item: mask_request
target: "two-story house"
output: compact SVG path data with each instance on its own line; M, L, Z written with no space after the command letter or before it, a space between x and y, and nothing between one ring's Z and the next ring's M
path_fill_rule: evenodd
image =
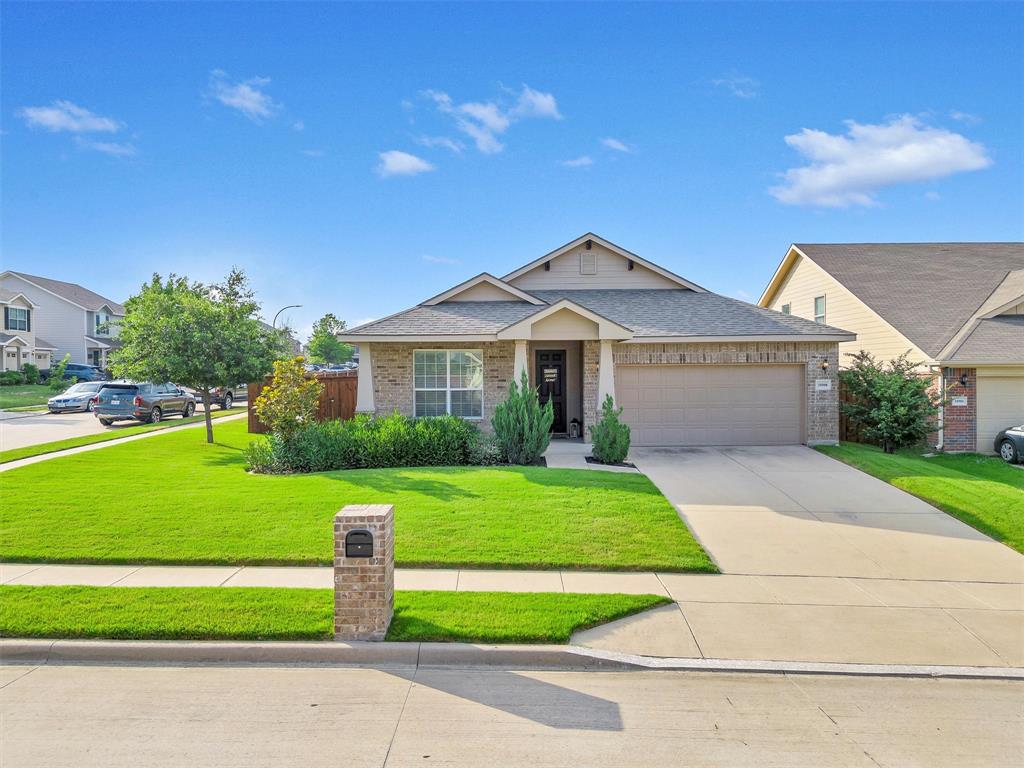
M925 375L933 376L943 406L934 445L945 450L992 452L995 435L1002 429L1024 422L1024 243L793 244L760 298L760 306L828 325L837 325L856 333L856 339L839 343L840 367L849 364L849 355L863 349L884 362L906 352Z
M3 346L3 370L19 369L27 361L45 369L68 353L71 362L106 367L108 354L117 347L118 322L126 313L122 305L76 284L14 271L4 271L0 276L0 303L3 307L3 327L0 331L0 342Z

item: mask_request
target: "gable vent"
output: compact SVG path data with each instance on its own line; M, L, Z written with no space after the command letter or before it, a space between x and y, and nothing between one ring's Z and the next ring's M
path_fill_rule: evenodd
M590 252L580 252L580 274L585 275L597 275L597 260L596 253Z

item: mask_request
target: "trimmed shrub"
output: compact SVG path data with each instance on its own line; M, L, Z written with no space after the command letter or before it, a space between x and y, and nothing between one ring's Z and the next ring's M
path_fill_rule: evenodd
M616 409L611 395L607 395L602 405L602 414L599 422L591 428L592 448L593 458L602 463L611 464L620 464L626 459L630 445L631 436L629 426L620 421L622 408Z
M323 387L317 379L307 377L304 367L304 358L300 356L291 359L275 361L272 382L263 388L253 404L258 419L274 434L288 438L315 420Z
M252 471L261 473L316 472L346 469L427 466L453 466L473 464L486 452L479 448L481 437L475 426L457 417L448 416L414 419L397 413L385 417L375 418L362 413L347 421L312 422L287 436L274 433L263 439L250 443L246 453L247 465Z
M21 370L26 384L34 385L40 383L40 372L38 367L31 363L24 363Z
M550 430L554 416L550 399L544 406L540 406L537 390L529 385L528 375L524 369L519 386L514 380L510 382L508 398L496 406L492 424L497 440L508 463L526 465L535 463L545 452L550 442Z
M25 384L25 377L21 372L11 370L0 373L0 386L10 386Z

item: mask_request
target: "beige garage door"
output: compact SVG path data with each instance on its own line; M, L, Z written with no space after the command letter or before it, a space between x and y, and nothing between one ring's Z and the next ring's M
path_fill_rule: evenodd
M1024 422L1024 377L979 377L977 383L977 451L990 454L993 450L993 441L997 433L1009 426L1018 425Z
M794 365L760 366L752 365L654 365L650 366L616 366L616 394L625 421L631 426L632 444L639 446L755 445L797 444L803 441L804 366Z

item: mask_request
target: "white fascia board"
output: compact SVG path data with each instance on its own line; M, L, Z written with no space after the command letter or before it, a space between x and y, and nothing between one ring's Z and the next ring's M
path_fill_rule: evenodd
M777 334L775 335L732 335L710 336L682 336L634 337L627 342L635 344L646 343L695 343L736 342L846 342L856 340L856 334L817 334L793 335Z
M757 302L758 306L767 308L769 294L773 299L778 287L785 275L789 272L796 260L797 256L807 257L795 245L791 244L782 260L780 262Z
M0 305L9 305L16 299L20 298L28 304L30 308L36 308L38 305L33 302L21 292L15 294L8 299L0 299Z
M708 292L706 289L627 250L597 235L589 232L572 241L519 268L503 277L503 281L510 281L541 265L578 247L588 240L592 240L622 257L632 261L684 287L697 292Z
M423 302L422 305L430 306L439 304L481 283L487 283L509 294L513 297L534 305L541 305L546 304L542 300L490 274L485 272L467 280Z

